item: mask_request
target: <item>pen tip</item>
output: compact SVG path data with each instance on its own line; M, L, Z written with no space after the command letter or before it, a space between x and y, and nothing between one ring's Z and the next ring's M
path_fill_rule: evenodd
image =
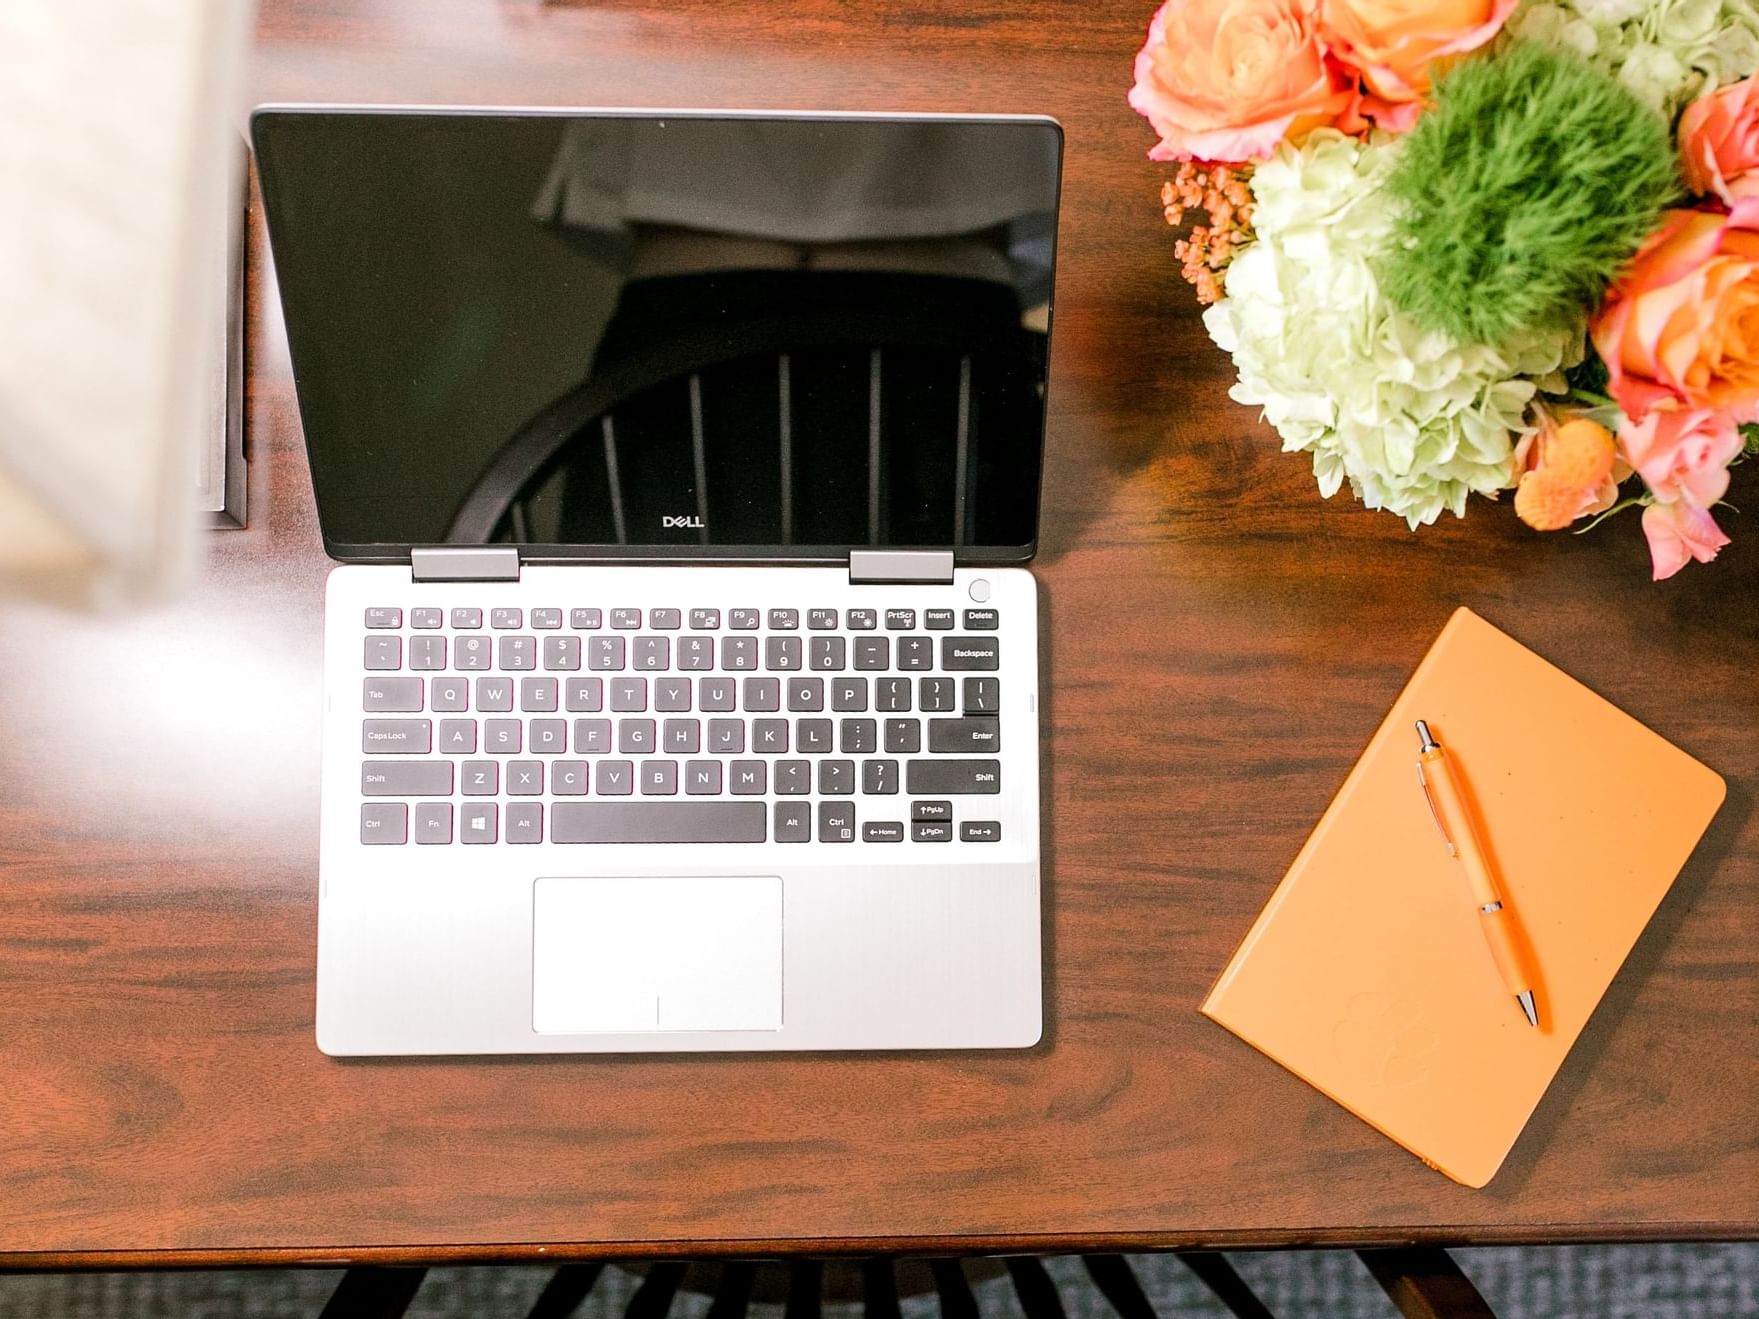
M1530 1025L1534 1027L1538 1027L1538 1021L1534 998L1532 991L1521 991L1516 997Z

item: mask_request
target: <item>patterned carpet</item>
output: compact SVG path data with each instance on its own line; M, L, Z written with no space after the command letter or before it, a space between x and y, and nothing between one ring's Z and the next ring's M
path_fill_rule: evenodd
M1454 1255L1502 1319L1745 1319L1759 1315L1759 1245L1729 1246L1640 1246L1462 1250ZM314 1319L339 1276L329 1271L0 1276L0 1319ZM1232 1255L1235 1265L1279 1319L1396 1319L1395 1313L1354 1256L1344 1252L1290 1252ZM523 1315L549 1275L546 1269L481 1268L432 1270L409 1312L411 1319L486 1319ZM1176 1259L1143 1255L1133 1261L1161 1319L1225 1319L1226 1313ZM1049 1261L1070 1319L1105 1319L1110 1313L1076 1260ZM631 1274L610 1269L578 1313L581 1319L618 1319L636 1283ZM998 1278L975 1288L986 1319L1020 1319L1009 1285ZM702 1319L708 1304L702 1296L680 1296L672 1319ZM905 1319L933 1319L938 1310L931 1297L905 1301ZM854 1319L854 1307L829 1306L826 1319ZM752 1319L775 1319L780 1307L756 1306Z

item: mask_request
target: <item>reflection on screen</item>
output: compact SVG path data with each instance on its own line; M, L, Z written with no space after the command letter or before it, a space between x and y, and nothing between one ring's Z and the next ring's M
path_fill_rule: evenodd
M1035 538L1059 144L1047 121L794 119L279 111L258 114L254 135L321 520L331 546L517 542L536 546L839 547L870 545L1021 547Z

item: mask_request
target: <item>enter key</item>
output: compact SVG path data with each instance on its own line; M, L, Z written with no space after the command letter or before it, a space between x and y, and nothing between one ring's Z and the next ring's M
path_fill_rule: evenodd
M928 720L928 748L931 753L975 753L994 754L1000 747L999 729L1001 721L993 717L961 717Z

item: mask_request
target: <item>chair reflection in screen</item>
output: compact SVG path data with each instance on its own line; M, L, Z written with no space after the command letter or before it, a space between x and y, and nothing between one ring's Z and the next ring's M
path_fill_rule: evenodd
M1017 544L1031 533L1043 406L1055 168L1021 166L981 211L971 211L964 146L992 161L997 140L1040 150L1044 142L1005 134L967 143L911 125L869 124L866 149L811 163L812 124L698 123L688 148L755 180L746 196L720 197L721 215L694 196L668 199L654 182L692 173L676 160L682 138L652 145L653 124L621 120L573 125L535 212L545 223L569 225L585 256L613 269L623 281L617 307L597 344L583 346L584 378L502 444L458 509L447 538L455 543L834 547L840 544ZM931 147L945 157L923 177L911 153ZM776 179L775 158L795 161L789 177ZM908 181L886 175L909 166Z

